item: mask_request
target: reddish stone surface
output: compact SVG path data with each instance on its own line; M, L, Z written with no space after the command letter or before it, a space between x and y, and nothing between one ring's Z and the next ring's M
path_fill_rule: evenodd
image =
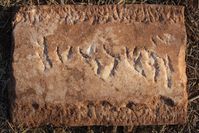
M13 25L14 48L13 59L13 75L15 84L14 89L10 89L10 97L12 106L11 113L13 124L31 127L38 126L49 123L56 125L80 126L87 125L138 125L161 124L171 124L184 123L186 119L187 107L187 101L185 63L186 34L184 22L184 11L183 7L151 5L111 5L109 6L48 6L26 7L21 8L16 15Z

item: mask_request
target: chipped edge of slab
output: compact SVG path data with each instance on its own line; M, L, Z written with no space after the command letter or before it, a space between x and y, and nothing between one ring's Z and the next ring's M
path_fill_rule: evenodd
M22 21L30 20L30 23L33 24L42 21L35 17L35 13L42 16L47 17L50 15L59 15L53 19L57 19L64 20L66 24L75 24L87 21L91 24L100 24L112 22L124 22L129 23L134 22L151 23L155 22L166 23L168 22L173 23L180 23L184 24L184 7L182 6L159 5L145 4L129 4L125 5L104 5L100 6L96 5L72 5L58 6L54 5L48 6L45 5L41 6L25 6L20 8L16 16L15 21L14 23L18 23Z
M52 124L56 126L64 125L71 126L81 126L104 125L110 125L125 126L136 125L134 126L143 125L161 125L170 123L171 125L178 124L182 124L186 122L187 118L187 109L183 106L187 104L187 102L176 105L168 105L171 101L165 97L155 97L147 104L137 104L130 101L120 106L114 105L110 103L106 100L102 101L88 101L72 105L70 104L63 105L59 104L55 106L50 104L45 105L42 107L32 115L32 113L28 115L27 112L32 112L32 105L23 103L23 105L19 102L16 106L15 113L14 111L13 115L22 114L12 121L16 126L20 125L26 127L31 127L40 126L48 123ZM160 101L166 102L164 104L160 103ZM43 118L41 120L40 118L42 114ZM29 106L23 106L27 104ZM153 107L151 108L151 104Z

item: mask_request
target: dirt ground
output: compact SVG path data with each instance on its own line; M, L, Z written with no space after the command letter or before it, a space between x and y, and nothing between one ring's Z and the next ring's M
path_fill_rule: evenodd
M80 133L84 132L93 133L99 133L103 132L108 133L122 132L145 133L199 133L199 1L197 0L0 0L0 133L15 132L30 133L28 132L43 133L71 133L75 132ZM188 79L187 88L189 95L188 116L187 123L183 125L172 125L150 126L125 127L107 126L78 127L53 127L53 125L46 125L38 128L30 129L25 129L21 127L13 127L11 123L8 122L9 116L9 110L7 94L7 90L9 79L10 79L9 74L11 71L11 54L12 26L12 15L15 11L17 7L24 5L35 5L58 4L96 4L100 5L105 4L124 4L127 3L143 3L156 4L177 5L181 5L185 6L186 29L188 38L187 43L186 59L187 65L187 75Z

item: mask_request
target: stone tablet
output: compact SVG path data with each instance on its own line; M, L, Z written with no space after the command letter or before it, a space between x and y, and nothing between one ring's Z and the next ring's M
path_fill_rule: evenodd
M186 119L188 99L187 101L185 62L186 34L184 22L184 8L180 6L140 5L120 5L98 6L68 5L66 6L49 6L23 7L17 13L13 25L13 74L12 84L9 93L10 103L12 107L10 111L13 124L31 127L50 123L57 126L63 125L74 126L97 125L137 125L160 124L173 124L184 123Z

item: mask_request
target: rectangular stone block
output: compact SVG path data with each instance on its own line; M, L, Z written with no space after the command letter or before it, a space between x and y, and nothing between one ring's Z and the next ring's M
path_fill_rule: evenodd
M13 124L31 127L50 123L57 126L62 125L74 126L97 125L138 125L161 124L176 124L185 122L187 113L187 102L185 60L186 34L184 20L184 8L180 6L138 5L111 5L99 6L68 5L64 6L41 6L23 7L17 13L13 25L13 70L12 81L9 91L9 95L11 107L11 117Z

